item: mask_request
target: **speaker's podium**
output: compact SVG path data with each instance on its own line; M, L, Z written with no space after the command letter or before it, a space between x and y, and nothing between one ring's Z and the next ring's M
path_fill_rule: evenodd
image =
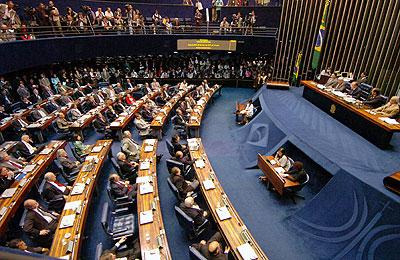
M272 89L289 90L289 86L290 87L288 82L280 81L267 81L266 84L266 88L271 89Z

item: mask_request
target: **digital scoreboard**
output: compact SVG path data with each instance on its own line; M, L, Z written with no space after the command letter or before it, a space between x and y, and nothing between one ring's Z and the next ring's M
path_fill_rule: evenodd
M177 42L177 50L203 50L208 51L206 50L227 51L236 51L237 44L237 40L220 40L198 39L178 39Z

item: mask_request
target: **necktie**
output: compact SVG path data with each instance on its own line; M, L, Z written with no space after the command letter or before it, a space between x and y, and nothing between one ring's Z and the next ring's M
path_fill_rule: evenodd
M22 167L21 165L17 163L12 161L13 160L8 161L10 162L10 164L19 169L23 168Z

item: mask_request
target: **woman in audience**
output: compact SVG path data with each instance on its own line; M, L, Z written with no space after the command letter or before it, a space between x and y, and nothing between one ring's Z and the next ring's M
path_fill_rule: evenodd
M82 139L83 138L79 135L75 135L74 139L73 146L76 152L79 156L85 156L89 154L92 146L83 144Z
M376 109L372 110L372 112L374 112L378 114L379 115L386 117L394 117L399 114L400 109L400 105L399 103L400 99L399 96L393 96L389 101L388 103Z

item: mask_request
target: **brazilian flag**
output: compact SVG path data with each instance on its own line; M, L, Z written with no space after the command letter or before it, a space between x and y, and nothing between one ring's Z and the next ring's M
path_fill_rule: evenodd
M298 54L295 65L293 73L292 82L295 86L297 83L298 77L299 75L300 65L302 57L302 53L301 50Z
M326 25L326 21L327 11L330 3L329 0L325 1L325 5L322 19L319 31L317 37L315 45L314 50L312 61L312 69L317 69L319 62L321 51L322 46L325 33Z

